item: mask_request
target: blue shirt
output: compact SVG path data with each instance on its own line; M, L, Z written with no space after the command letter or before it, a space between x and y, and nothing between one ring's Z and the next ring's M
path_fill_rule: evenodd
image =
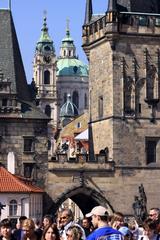
M102 227L98 228L91 233L87 238L86 240L122 240L123 238L121 233L117 230L112 228L113 227L106 226L104 227Z

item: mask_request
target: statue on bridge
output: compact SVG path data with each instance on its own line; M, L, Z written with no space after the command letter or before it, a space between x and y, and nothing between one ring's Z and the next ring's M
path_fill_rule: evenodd
M135 199L133 204L132 205L134 212L135 218L136 216L137 221L141 222L145 220L143 219L146 219L147 215L147 199L144 189L143 185L142 183L139 187L139 196L135 196Z

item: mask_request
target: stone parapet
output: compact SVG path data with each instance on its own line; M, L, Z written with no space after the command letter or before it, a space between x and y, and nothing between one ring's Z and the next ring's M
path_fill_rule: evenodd
M160 15L158 14L151 14L127 12L107 12L106 15L91 23L83 26L83 32L82 36L83 42L83 46L92 44L92 43L97 41L104 37L108 34L119 33L135 34L142 35L152 35L154 32L154 36L159 36L160 32Z

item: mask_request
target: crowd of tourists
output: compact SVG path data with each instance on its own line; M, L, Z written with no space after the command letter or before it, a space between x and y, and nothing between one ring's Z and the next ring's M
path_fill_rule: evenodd
M131 217L126 219L122 213L118 212L113 213L113 215L109 215L107 209L102 206L96 206L84 217L80 223L75 222L74 220L72 211L69 209L63 209L57 213L56 219L53 219L51 215L46 215L43 217L42 224L40 221L31 219L24 216L20 217L15 229L13 229L12 224L9 218L2 219L0 223L0 240L86 240L151 240L160 240L160 211L158 208L154 208L150 209L147 218L140 222L137 222L136 219Z

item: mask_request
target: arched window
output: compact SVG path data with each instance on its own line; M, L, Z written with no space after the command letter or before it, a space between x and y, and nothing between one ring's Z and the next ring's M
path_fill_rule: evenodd
M44 84L50 84L50 73L47 69L44 73Z
M18 209L17 201L15 200L11 200L9 203L9 215L12 216L16 216L17 214L17 207Z
M64 93L64 102L62 103L66 103L67 99L67 93Z
M51 109L50 105L46 105L45 110L45 114L49 117L51 117Z
M78 109L79 107L79 96L77 91L74 91L72 96L72 100L74 104L75 104Z
M84 108L87 109L88 107L88 101L87 94L85 92L84 101Z
M52 141L48 140L48 150L51 150L51 142Z

